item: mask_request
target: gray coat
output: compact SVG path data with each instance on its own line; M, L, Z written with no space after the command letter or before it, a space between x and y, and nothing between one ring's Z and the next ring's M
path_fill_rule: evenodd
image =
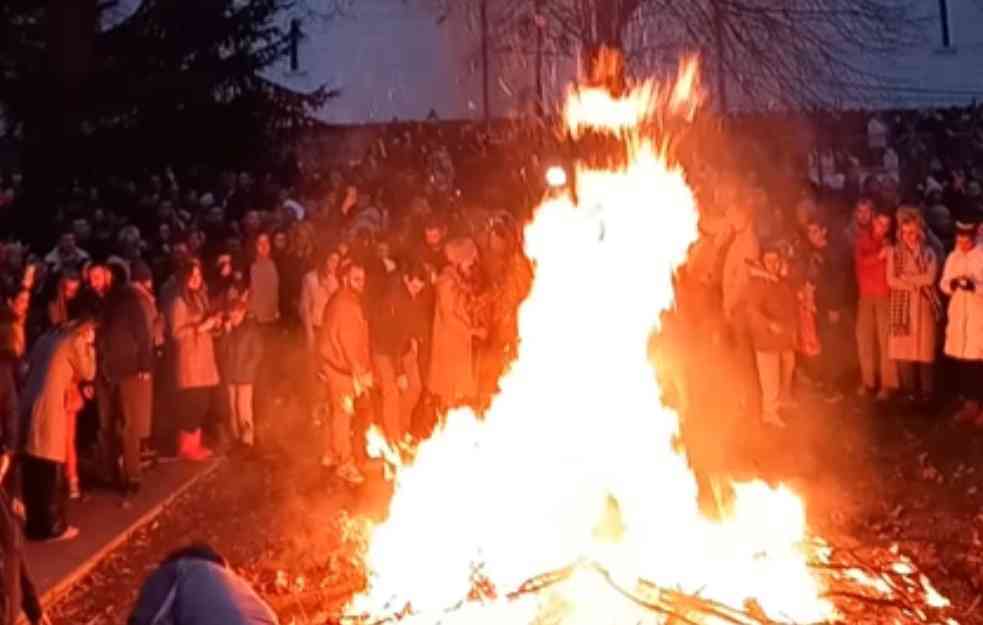
M24 451L33 456L61 463L66 462L68 443L66 400L70 392L74 392L80 382L93 381L96 373L96 358L93 344L85 341L79 327L73 323L63 328L49 332L38 341L31 353L29 374L21 398L20 408L25 436Z
M171 299L166 313L169 336L171 344L176 385L178 390L212 387L220 384L214 349L214 340L211 334L198 332L197 327L206 317L209 311L208 295L203 291L192 297L192 301L187 301L185 295L179 295Z

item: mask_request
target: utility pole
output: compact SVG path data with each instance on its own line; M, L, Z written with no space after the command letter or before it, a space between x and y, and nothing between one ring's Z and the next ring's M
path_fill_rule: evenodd
M714 35L716 51L717 79L718 98L719 112L722 117L727 115L729 111L729 106L727 90L727 79L725 71L726 45L724 34L724 21L723 10L720 5L720 1L713 2Z
M482 0L480 5L481 39L482 75L482 89L483 113L485 122L490 121L491 116L489 100L489 61L488 38L488 18L487 11L488 0Z

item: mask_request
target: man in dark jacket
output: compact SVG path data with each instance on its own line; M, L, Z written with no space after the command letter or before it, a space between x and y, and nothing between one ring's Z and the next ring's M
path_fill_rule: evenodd
M428 269L422 264L414 264L401 271L398 278L390 281L380 301L375 302L369 316L374 368L377 375L382 399L382 416L385 432L392 443L399 443L410 431L412 415L423 391L419 365L419 355L426 345L430 330L428 303L422 294L428 282Z
M149 437L153 395L152 373L154 362L154 320L147 318L147 309L143 301L146 295L140 291L144 283L150 279L150 269L141 263L135 263L133 271L134 283L119 285L107 299L104 309L100 341L104 376L109 386L111 413L110 422L102 427L100 433L100 448L105 462L115 462L122 446L123 473L120 477L121 486L127 494L134 494L139 490L141 477L140 454L141 440Z
M762 256L761 267L751 267L751 280L748 286L747 312L752 344L754 348L762 397L762 422L778 427L786 427L780 415L781 408L791 400L790 394L795 364L795 351L798 323L798 306L796 294L788 279L788 269L777 247L773 245L762 245Z
M831 240L828 226L821 220L814 217L807 226L807 249L804 254L803 272L804 278L816 286L816 322L821 348L819 356L809 359L804 365L825 395L827 401L834 403L842 400L841 383L845 376L857 370L853 338L852 327L845 318L849 313L849 304L855 297L855 288L850 279L852 274L849 267L850 253L839 240Z

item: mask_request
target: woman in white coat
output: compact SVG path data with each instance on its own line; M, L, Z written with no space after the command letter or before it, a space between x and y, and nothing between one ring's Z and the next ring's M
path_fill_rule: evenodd
M959 388L964 404L957 417L961 421L974 421L983 426L983 416L980 412L981 391L983 386L983 250L976 243L976 224L956 223L956 246L947 258L940 284L941 290L950 297L945 345L945 354L955 361Z

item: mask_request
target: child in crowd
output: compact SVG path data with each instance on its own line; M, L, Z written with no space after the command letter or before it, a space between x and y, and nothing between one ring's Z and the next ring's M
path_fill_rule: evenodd
M253 391L263 353L263 342L260 330L254 318L247 316L247 304L245 299L234 294L230 299L222 336L218 339L217 356L221 381L228 403L229 425L233 439L250 448L255 443L255 429L253 415Z

